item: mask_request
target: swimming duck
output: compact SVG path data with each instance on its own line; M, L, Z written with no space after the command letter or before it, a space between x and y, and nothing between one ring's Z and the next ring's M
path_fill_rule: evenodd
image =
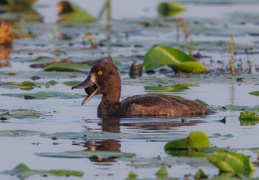
M72 89L85 89L85 92L89 95L82 101L81 106L88 102L91 98L97 94L102 94L102 99L98 107L97 113L98 117L163 117L177 117L192 116L205 115L211 112L208 108L204 106L200 103L196 101L184 99L168 95L156 94L148 94L136 95L132 96L120 101L121 89L121 81L118 70L114 64L108 61L101 61L96 64L92 67L88 76L83 82L77 85L72 87Z

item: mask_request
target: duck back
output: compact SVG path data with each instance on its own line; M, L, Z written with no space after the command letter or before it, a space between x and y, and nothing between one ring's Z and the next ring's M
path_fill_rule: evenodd
M197 101L183 99L167 95L155 94L145 94L141 95L137 95L127 98L122 101L115 107L113 106L108 114L123 117L175 117L194 116L205 115L210 110Z

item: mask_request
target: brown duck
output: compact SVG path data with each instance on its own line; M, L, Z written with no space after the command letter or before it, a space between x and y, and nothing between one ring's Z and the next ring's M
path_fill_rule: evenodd
M81 106L88 102L91 98L97 94L102 94L102 99L98 107L97 114L98 112L98 117L165 117L173 117L196 116L210 114L212 111L207 108L200 103L196 101L183 99L167 95L157 94L148 94L136 95L125 99L120 102L121 86L121 80L119 75L118 70L115 65L108 61L99 62L92 67L88 76L83 82L77 85L72 87L72 89L85 89L85 92L89 95L82 101Z

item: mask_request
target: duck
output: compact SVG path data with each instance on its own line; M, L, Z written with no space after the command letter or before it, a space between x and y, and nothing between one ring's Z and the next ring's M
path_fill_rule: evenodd
M120 101L121 91L121 79L117 67L111 61L103 60L105 61L100 61L94 65L92 67L86 79L82 82L77 85L73 86L72 89L84 89L87 95L81 103L82 107L85 104L97 94L101 94L102 98L100 103L97 109L97 116L101 118L114 117L124 118L137 117L156 117L169 118L186 117L207 115L213 112L210 109L203 105L199 102L169 95L159 94L146 94L136 95L132 96Z

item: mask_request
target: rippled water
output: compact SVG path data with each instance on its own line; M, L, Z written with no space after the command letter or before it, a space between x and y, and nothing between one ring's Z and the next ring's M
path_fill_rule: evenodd
M0 109L32 109L45 114L36 119L29 118L19 119L13 118L1 121L0 126L0 131L9 130L9 135L1 136L0 171L9 170L22 162L33 169L71 169L85 172L83 178L69 177L65 179L126 179L130 171L134 171L140 179L145 178L155 179L155 174L163 164L168 164L168 176L182 179L186 175L192 177L200 168L211 177L218 174L218 169L202 158L173 157L165 153L164 146L167 141L185 137L191 132L196 130L205 132L210 137L211 145L219 147L244 148L259 147L257 139L259 130L258 125L252 126L241 126L238 118L241 111L218 111L214 114L205 117L192 117L187 120L191 121L204 122L189 126L149 126L139 127L140 123L159 122L167 123L173 121L180 122L182 118L156 119L126 118L114 120L121 123L114 126L108 126L102 123L102 119L96 116L97 107L100 101L100 96L95 97L83 107L79 105L83 98L69 99L50 98L45 100L27 100L20 98L1 96L6 93L23 93L28 92L20 89L7 89L0 86ZM210 77L203 75L193 75L189 78L181 77L169 77L165 75L148 75L144 73L143 77L133 80L128 78L128 69L134 55L144 55L148 48L157 43L158 39L163 43L170 43L175 36L175 32L170 29L141 29L136 33L131 34L129 39L130 43L142 42L143 47L113 47L109 49L105 47L101 47L96 51L81 50L87 46L80 44L81 33L79 38L72 42L74 46L69 46L69 42L53 41L52 32L53 24L41 25L29 25L35 32L42 32L42 28L38 29L34 26L44 27L48 30L32 40L18 40L14 42L13 51L9 60L13 65L8 68L0 68L1 72L15 72L19 76L8 76L0 74L0 82L7 82L11 81L18 82L30 80L33 75L39 75L43 78L35 82L46 82L53 79L59 83L46 89L45 85L32 89L30 93L42 91L53 91L84 94L82 90L71 91L70 87L61 83L70 80L82 81L88 73L57 73L56 77L50 72L41 74L43 69L33 69L29 67L38 56L48 56L55 59L70 58L80 61L104 57L110 53L115 57L121 70L122 84L122 99L132 95L147 93L145 86L155 85L153 86L183 83L197 84L182 92L159 92L183 97L189 99L200 99L215 108L227 105L258 106L258 97L249 95L249 92L258 90L258 80L256 69L258 54L252 54L248 56L253 62L253 75L247 75L233 76L229 74L217 75ZM38 156L34 153L47 152L60 152L74 150L94 150L99 148L106 150L136 153L136 158L128 158L108 159L102 162L95 162L87 158L52 158ZM217 5L208 5L186 4L187 10L183 17L187 17L193 14L199 18L206 17L206 13L200 13L204 9L217 8L220 13L210 14L213 18L225 12L238 10L246 5L253 12L259 6L250 4L229 6ZM79 133L83 138L86 133L87 138L67 139L60 138L56 140L42 137L37 134L23 134L19 130L39 131L49 134L60 132L68 132ZM214 50L206 49L200 52L211 56L214 61L228 62L229 55L227 50ZM153 1L137 8L141 12L138 16L148 16L152 18L156 16L153 6L159 1ZM207 41L212 42L220 39L229 41L229 36L210 36L202 34L193 34L193 38L197 41ZM121 14L122 9L119 1L114 1L114 18L135 18L136 13ZM247 43L257 48L255 42L259 40L257 36L241 35L236 37L236 43ZM257 161L256 153L246 150L240 152L250 156L253 162ZM53 4L49 7L52 11L46 15L46 22L52 22L56 18L48 15L54 12ZM49 10L38 6L51 1L39 1L36 6L43 14ZM106 33L101 30L96 36L96 40L105 39ZM66 52L56 57L52 52L57 49ZM71 32L80 32L85 27L72 27ZM0 179L17 179L13 176L0 175ZM125 22L117 21L119 26L114 29L125 28ZM37 175L26 179L45 179L47 178ZM116 40L119 33L118 29L112 36L112 40ZM237 82L236 77L245 77L245 82ZM237 58L246 59L246 55L237 53ZM232 136L213 137L215 133ZM63 179L64 177L59 178L48 175L47 179ZM218 122L226 116L227 124ZM89 30L97 32L100 25ZM209 65L210 58L202 60ZM258 170L252 176L259 177ZM14 129L21 134L12 134ZM258 24L252 24L258 29ZM216 67L218 63L211 63ZM160 161L153 160L159 157Z

